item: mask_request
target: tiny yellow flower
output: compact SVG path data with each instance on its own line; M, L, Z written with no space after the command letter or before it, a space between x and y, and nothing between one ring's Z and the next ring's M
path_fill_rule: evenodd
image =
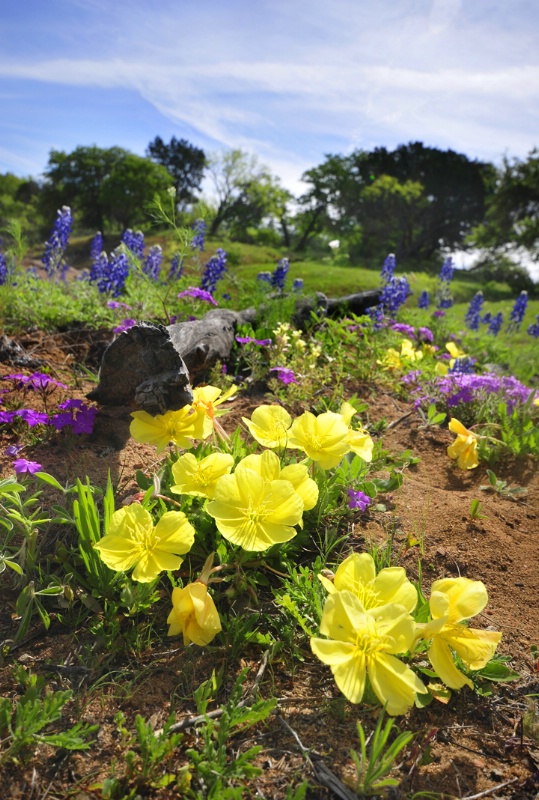
M404 607L407 612L412 613L417 605L417 590L408 579L403 567L393 567L383 568L377 575L374 561L371 555L367 553L353 553L340 564L335 574L333 582L322 575L318 575L319 579L330 593L337 591L347 590L353 593L360 601L365 610L379 607L391 603L397 604Z
M219 478L226 474L230 473L234 463L233 455L222 453L213 453L199 461L191 452L181 456L172 467L172 473L175 484L170 489L173 494L186 494L213 498L216 484Z
M201 581L196 581L183 588L174 588L172 592L172 609L167 620L169 627L168 636L174 636L182 632L184 645L188 645L192 642L199 646L204 646L210 643L213 639L222 629L220 619L212 597L208 593L207 585Z
M291 426L288 447L301 449L314 461L318 462L323 469L329 469L338 465L346 453L350 451L350 446L348 442L349 428L341 414L330 412L323 413L316 417L310 412L304 412L301 416L295 419Z
M479 462L477 451L477 445L478 441L477 436L462 425L456 418L451 418L448 428L451 432L457 434L457 439L447 449L447 453L450 458L456 460L459 468L464 469L472 469L478 466Z
M150 582L165 570L175 570L179 568L183 560L180 556L186 554L191 548L194 542L195 531L183 512L173 511L164 513L155 528L150 513L139 504L132 504L116 511L111 518L107 533L101 540L94 545L104 563L111 569L124 572L134 567L132 579L141 582Z
M260 454L252 454L241 460L236 467L236 471L246 468L251 469L266 480L288 480L302 499L304 504L304 510L309 510L315 507L318 500L319 491L317 483L309 477L308 467L304 464L291 464L282 468L278 456L269 449Z
M437 580L432 584L429 602L432 620L423 627L421 635L425 640L432 639L428 654L431 663L438 676L449 688L458 689L465 685L473 688L472 681L455 666L451 650L456 653L470 670L481 670L493 656L502 634L497 632L469 628L462 622L480 613L485 607L488 601L487 589L482 582L462 577Z
M289 429L292 421L290 415L285 409L278 405L261 405L254 410L250 420L244 417L241 418L247 426L253 438L265 447L283 449L287 446Z
M415 626L412 617L401 605L391 603L384 606L366 610L356 595L348 590L334 592L326 599L319 632L328 639L311 638L311 650L322 662L330 666L338 687L351 703L361 703L365 689L367 674L373 690L390 715L405 714L415 702L416 695L426 693L425 687L412 670L395 656L410 650L415 634Z
M452 357L449 361L449 368L453 368L456 360L459 359L467 358L467 354L463 351L453 342L446 343L446 348Z
M217 483L214 498L207 504L207 511L215 520L218 530L226 539L248 551L262 551L277 543L287 542L297 534L294 526L301 523L304 506L304 502L289 480L266 480L259 474L249 468L243 468L232 474L221 477Z
M133 419L130 425L130 434L137 442L155 445L158 453L162 452L169 443L173 443L178 447L185 449L192 447L195 435L194 423L196 419L191 406L188 405L176 411L168 411L162 415L151 416L147 411L138 411L130 413Z
M193 389L193 399L192 408L196 415L194 424L195 434L195 438L204 439L211 435L216 425L220 428L215 419L227 413L227 409L220 409L217 407L225 402L238 391L238 386L233 385L223 394L220 388L209 385Z
M348 442L351 451L360 456L364 460L369 463L372 461L372 455L374 444L372 439L366 430L360 425L358 431L350 428L348 436ZM357 412L355 408L346 401L342 404L339 412L348 426L350 426L352 418Z

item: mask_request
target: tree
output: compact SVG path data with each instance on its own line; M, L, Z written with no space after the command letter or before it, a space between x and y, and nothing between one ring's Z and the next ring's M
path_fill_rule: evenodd
M214 186L216 199L215 213L210 225L209 235L215 235L222 226L226 226L231 234L239 239L247 237L247 228L258 226L265 220L278 220L286 239L286 220L287 204L291 197L290 193L281 187L277 178L273 176L267 168L259 165L256 157L238 149L234 149L213 155L209 162L209 171Z
M486 199L495 173L492 165L470 160L462 154L425 147L421 142L398 146L392 153L385 148L377 148L371 152L359 150L347 156L327 155L325 163L305 173L303 180L311 187L300 200L304 205L310 201L312 212L320 217L324 212L331 222L332 232L341 234L345 239L348 231L372 226L373 197L368 195L365 203L364 192L384 176L395 179L394 189L414 183L422 186L426 203L422 204L419 229L414 234L412 245L407 247L401 256L418 260L432 259L442 248L452 248L464 246L467 234L483 219ZM389 205L396 201L399 191L384 192ZM379 214L384 194L378 192L376 209ZM402 231L402 241L406 240L406 232Z
M207 165L206 155L203 150L190 144L184 139L177 140L174 136L167 146L158 135L148 146L146 154L151 160L165 167L173 178L178 203L183 205L194 202L196 198L193 192L200 191L205 169Z
M510 251L520 247L525 248L533 258L539 259L539 150L533 149L525 160L505 160L497 175L496 185L487 205L485 220L473 230L469 240L476 246L501 251Z
M158 194L165 201L167 189L172 186L172 177L164 167L145 158L132 154L127 154L117 162L101 183L99 194L99 201L105 215L112 221L117 223L124 228L133 227L143 224L148 218L147 207Z
M93 146L88 147L80 146L70 153L54 150L50 152L48 165L45 171L45 182L42 193L42 206L44 214L48 217L54 217L57 209L65 205L70 206L82 225L92 230L104 230L106 216L101 194L101 184L111 172L114 166L128 155L128 151L118 147L104 149Z
M18 220L25 230L34 231L36 224L37 204L40 188L37 182L30 179L20 178L11 173L0 174L0 229L4 229L14 219Z

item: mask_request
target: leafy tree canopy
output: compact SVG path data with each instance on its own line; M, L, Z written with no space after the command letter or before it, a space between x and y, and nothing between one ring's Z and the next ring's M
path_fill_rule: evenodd
M206 155L203 150L192 145L184 139L179 140L172 136L170 144L165 144L158 135L148 146L146 153L151 160L165 167L173 178L178 203L183 205L194 202L196 198L194 192L200 191L205 169L207 165Z

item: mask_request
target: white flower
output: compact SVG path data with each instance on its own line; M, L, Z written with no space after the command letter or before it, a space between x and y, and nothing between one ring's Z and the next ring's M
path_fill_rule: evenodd
M332 250L337 250L340 246L340 240L333 240L329 242L328 245Z

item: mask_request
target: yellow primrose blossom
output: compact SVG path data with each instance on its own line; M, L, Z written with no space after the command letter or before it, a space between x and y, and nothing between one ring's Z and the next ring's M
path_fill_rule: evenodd
M164 414L153 416L145 411L136 411L131 413L133 419L130 425L130 434L137 442L155 445L158 453L162 452L169 443L173 443L178 447L185 449L193 447L193 440L196 436L194 426L196 418L191 406L188 405L176 411L168 411Z
M321 574L317 576L329 593L345 590L352 592L360 601L364 609L368 610L392 603L402 605L407 612L412 613L417 605L417 590L407 578L403 567L393 567L383 568L377 575L374 561L371 555L367 553L353 553L340 564L335 574L333 582Z
M411 669L395 656L409 650L414 640L415 626L412 617L402 606L393 603L377 608L366 610L356 595L348 590L334 592L326 599L319 632L328 639L311 638L311 650L322 662L330 666L338 687L351 703L361 703L365 689L367 674L373 690L390 715L405 714L414 703L417 693L425 694L427 689Z
M132 576L133 580L141 582L151 582L161 571L178 569L183 560L180 556L186 554L191 548L194 542L195 531L183 512L171 511L165 513L154 528L151 514L139 504L132 504L116 511L111 518L107 533L101 540L94 545L104 563L110 568L116 571L127 571L135 566Z
M236 471L246 468L251 469L266 480L288 480L302 499L304 504L304 510L309 510L315 507L318 500L319 491L317 483L310 476L306 464L291 464L282 468L278 456L269 449L260 454L252 454L241 460L236 467Z
M288 447L301 449L314 461L318 462L323 469L329 469L338 465L346 453L350 451L350 446L348 442L349 428L341 414L330 412L325 412L316 417L310 412L305 412L295 419L291 426Z
M172 592L172 603L173 607L167 619L169 626L168 636L172 636L182 633L184 645L188 645L192 642L199 646L204 646L210 643L215 636L222 630L220 619L212 597L208 593L207 585L200 581L196 581L183 588L174 588Z
M393 348L388 348L383 358L376 362L381 365L384 370L401 370L407 368L412 364L422 360L424 354L422 349L414 349L414 345L412 341L406 338L401 340L401 348L400 353Z
M251 415L251 420L244 417L241 418L247 426L254 439L265 447L283 449L287 446L288 434L292 421L289 413L282 407L278 405L261 405L256 408Z
M230 473L234 463L233 455L222 453L215 453L199 460L191 452L181 456L172 467L172 473L174 481L171 491L176 494L186 494L213 498L217 480L225 474Z
M432 639L428 654L431 663L438 676L449 688L458 689L465 685L473 688L472 681L455 666L451 650L455 651L467 667L472 670L482 669L493 656L502 634L497 632L469 628L461 622L480 613L489 601L485 585L480 581L461 577L440 579L432 584L429 604L432 620L423 627L421 635L425 640Z
M342 404L339 412L343 418L345 422L350 428L348 436L348 443L351 451L360 456L364 460L369 463L372 461L372 455L374 443L367 431L360 425L359 429L355 430L350 427L352 418L357 412L355 408L346 401Z
M447 453L450 458L456 460L459 468L464 469L472 469L478 466L479 462L477 451L478 440L476 435L471 431L464 427L456 418L452 418L449 423L449 429L452 433L457 434L457 438L447 449Z
M301 523L304 506L304 502L289 480L266 480L259 474L251 469L243 468L232 474L221 477L217 483L214 498L208 503L206 511L215 519L218 530L226 539L248 551L262 551L277 543L288 541L298 533L293 526Z
M195 438L204 439L211 435L215 427L220 427L219 423L215 423L217 418L227 413L227 409L220 409L217 407L225 402L238 391L238 385L233 385L223 394L220 388L209 385L193 389L193 397L192 408L196 415L194 424L195 434Z

